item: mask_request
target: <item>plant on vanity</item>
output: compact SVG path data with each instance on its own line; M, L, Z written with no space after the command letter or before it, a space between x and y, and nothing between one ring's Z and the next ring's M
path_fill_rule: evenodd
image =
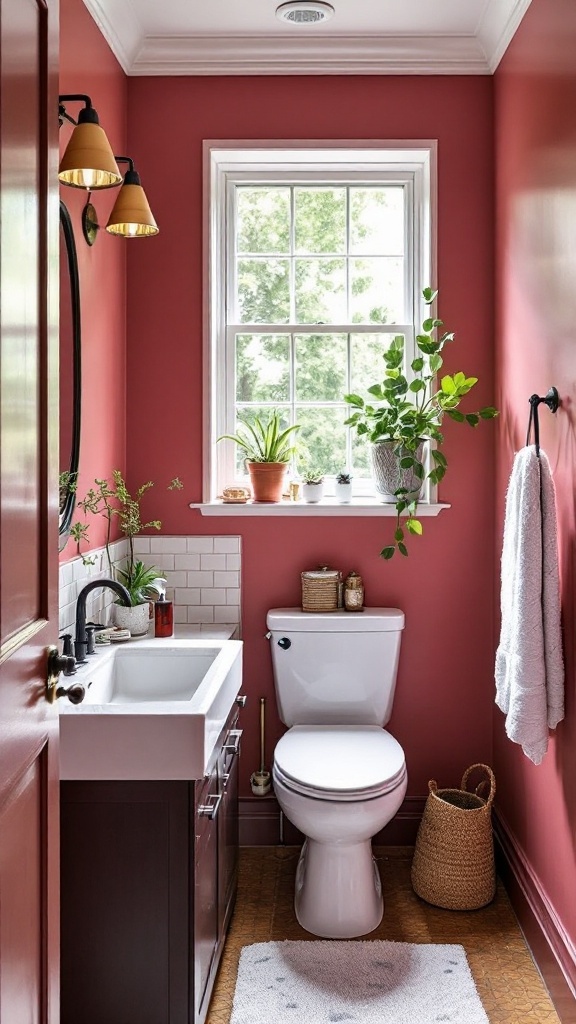
M281 413L274 409L266 421L256 415L252 421L241 417L237 433L232 435L227 434L219 437L218 441L226 439L233 441L243 454L250 477L254 502L279 502L282 496L285 476L288 464L298 451L298 445L293 443L294 439L293 434L300 429L300 424L295 424L283 429L281 425Z
M106 533L105 546L110 574L126 587L130 596L132 609L141 608L136 626L127 626L135 636L148 630L148 606L150 600L160 595L164 589L162 571L154 566L147 566L134 555L134 538L144 529L161 529L161 520L143 521L141 510L141 499L154 485L150 480L139 487L134 494L129 493L121 471L115 469L112 473L112 484L106 479L95 479L95 485L77 505L85 512L103 516L106 521ZM118 521L120 532L128 539L128 554L125 564L120 567L115 566L112 560L110 549L112 526L115 517ZM168 486L168 490L182 490L183 484L176 476ZM121 625L117 618L131 611L116 604L116 624ZM87 540L86 529L82 534L82 539Z
M493 407L484 407L476 412L464 414L458 410L459 404L477 382L478 378L466 376L462 371L444 376L437 382L437 375L443 364L442 352L446 344L454 340L454 333L444 332L437 336L438 329L444 326L442 320L431 317L424 320L421 333L416 336L418 354L411 362L413 380L409 383L404 373L404 336L396 335L383 355L385 365L384 378L367 389L373 400L366 400L358 394L346 394L343 399L355 410L345 423L356 428L357 433L371 443L372 469L376 488L383 499L396 505L395 542L384 547L380 554L385 559L391 559L396 550L407 556L406 535L400 516L406 515L405 531L413 535L422 535L422 525L415 515L423 486L427 480L436 485L444 476L447 468L447 460L441 449L444 441L441 425L445 414L457 423L465 422L475 428L481 420L494 418L499 412ZM424 303L430 307L439 292L427 287L423 292ZM426 446L429 450L427 461L425 451Z

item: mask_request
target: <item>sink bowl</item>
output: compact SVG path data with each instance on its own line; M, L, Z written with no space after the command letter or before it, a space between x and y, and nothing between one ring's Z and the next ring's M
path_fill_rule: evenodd
M241 684L241 642L230 640L168 640L146 639L111 648L97 654L78 670L73 680L86 686L86 697L81 705L73 705L65 698L59 698L60 752L60 779L107 780L199 779L207 772L220 734Z

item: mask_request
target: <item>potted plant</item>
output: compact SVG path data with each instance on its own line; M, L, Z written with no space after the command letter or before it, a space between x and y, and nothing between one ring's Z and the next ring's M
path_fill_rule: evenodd
M406 515L406 531L413 535L422 535L422 525L415 516L423 485L428 480L435 485L445 476L447 461L442 449L444 438L441 427L445 415L457 422L464 422L475 428L482 419L493 419L499 412L491 406L464 415L457 407L477 382L478 378L466 376L462 371L436 378L443 364L442 352L446 344L454 340L454 333L444 332L437 336L438 329L444 327L442 320L430 317L424 320L421 333L416 336L418 355L410 362L414 378L409 384L403 372L404 350L404 336L395 336L383 356L385 365L384 378L367 389L375 404L357 394L346 394L344 399L354 410L346 422L371 444L372 467L376 489L384 500L395 504L397 514L393 543L383 548L380 556L389 560L397 550L407 556L406 533L401 524L401 516ZM424 303L430 307L439 292L427 287L423 292Z
M253 500L257 502L281 502L288 463L298 451L298 445L292 444L294 432L300 430L300 424L295 424L284 429L281 428L281 413L274 409L267 420L263 421L259 416L255 416L253 421L240 417L240 425L235 435L222 435L218 440L228 439L233 441L243 453L251 481Z
M147 566L134 555L134 537L143 530L152 528L160 530L161 520L143 521L141 513L141 501L144 495L154 484L150 481L140 486L133 496L128 490L122 474L118 469L112 472L113 484L106 479L95 479L95 485L78 504L83 511L103 516L107 523L105 546L110 574L125 586L130 595L131 607L126 608L116 603L114 608L116 625L129 629L133 636L143 635L148 631L150 615L150 601L161 594L165 587L162 571L154 566ZM114 565L110 550L112 522L115 517L118 521L120 532L128 539L128 555L125 564L120 567ZM183 485L179 478L174 478L168 486L169 490L182 489ZM87 528L82 533L82 539L87 541Z
M335 496L338 503L350 503L352 496L352 477L350 473L344 472L339 472L336 477L335 486Z
M302 479L302 495L305 502L310 503L317 503L322 499L324 492L324 475L319 469L308 469L303 472Z

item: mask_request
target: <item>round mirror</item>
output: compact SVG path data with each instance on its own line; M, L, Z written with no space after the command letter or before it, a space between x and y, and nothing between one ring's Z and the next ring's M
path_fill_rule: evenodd
M59 376L60 396L59 411L60 415L59 540L60 551L66 545L76 501L76 488L79 463L81 406L81 324L79 278L77 256L73 229L70 215L64 203L60 200L60 315L59 338L60 363Z

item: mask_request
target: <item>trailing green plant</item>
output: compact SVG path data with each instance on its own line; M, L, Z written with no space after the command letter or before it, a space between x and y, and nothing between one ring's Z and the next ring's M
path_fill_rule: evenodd
M398 335L393 338L383 356L385 366L383 380L366 389L372 399L366 399L357 394L346 394L343 399L355 410L344 423L355 428L359 436L372 443L387 441L393 442L400 469L412 471L422 485L427 481L435 485L445 476L448 461L441 449L444 441L442 423L445 415L456 422L476 427L481 420L490 420L499 414L491 405L466 414L458 410L460 402L478 382L478 377L470 377L460 371L437 378L444 362L442 354L445 345L454 341L454 332L439 332L444 325L442 320L428 316L423 322L421 332L415 336L418 353L411 362L412 378L409 382L404 371L404 336ZM416 517L419 498L409 496L406 487L398 487L395 492L396 519L393 544L386 545L379 554L385 559L391 559L397 550L403 555L409 554L406 545L407 534L422 535L422 524ZM415 455L422 441L432 442L428 470ZM429 306L435 301L439 291L425 287L423 294L425 304ZM404 528L401 520L406 515Z
M102 516L106 522L105 550L111 577L116 575L130 593L132 605L144 603L151 595L152 590L159 593L159 589L152 586L154 580L162 577L162 571L156 567L148 567L134 557L134 539L143 529L161 529L161 520L144 521L141 511L141 499L154 485L152 481L145 482L132 495L120 470L112 470L112 483L104 478L95 478L95 485L77 505L85 512ZM119 530L128 539L128 553L125 566L116 567L111 556L112 524L115 518L118 522ZM88 540L88 525L79 523L73 526L71 532L78 534L78 542ZM168 485L167 490L181 490L184 484L177 476Z
M281 430L281 414L275 409L266 421L256 415L252 422L245 418L239 417L240 424L236 434L231 435L227 434L221 436L216 440L228 439L234 441L243 453L246 461L257 463L288 463L299 450L299 445L291 443L293 439L292 435L300 429L300 424L295 424Z

